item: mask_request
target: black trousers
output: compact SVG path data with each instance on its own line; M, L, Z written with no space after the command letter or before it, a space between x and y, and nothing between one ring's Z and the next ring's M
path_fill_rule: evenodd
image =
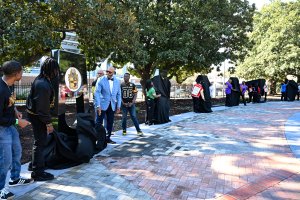
M244 105L246 105L246 103L245 94L241 94L241 95Z
M232 93L230 94L226 94L225 106L230 107L232 106Z
M267 100L267 93L265 91L264 96L265 96L264 99L265 103Z
M153 123L155 119L154 116L154 112L155 106L154 99L147 99L147 121L151 123Z
M111 105L110 103L107 110L101 110L101 115L97 118L100 119L96 121L96 124L100 124L103 125L103 121L106 115L107 124L107 128L106 126L107 132L107 137L106 135L107 140L110 140L111 134L113 129L114 117L115 111L112 110Z
M286 92L281 92L281 101L284 101L282 100L287 101L287 99Z
M47 143L47 129L46 124L41 121L37 115L29 114L28 112L28 118L32 125L33 129L34 138L32 154L32 168L34 172L43 172L45 169L45 164L44 151L46 147Z
M248 103L250 103L252 101L253 97L253 92L249 92L249 98Z

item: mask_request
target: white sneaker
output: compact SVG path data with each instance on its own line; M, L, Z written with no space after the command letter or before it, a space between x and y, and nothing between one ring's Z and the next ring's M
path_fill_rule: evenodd
M14 194L10 192L5 188L3 188L0 192L0 196L1 200L12 200L14 198Z

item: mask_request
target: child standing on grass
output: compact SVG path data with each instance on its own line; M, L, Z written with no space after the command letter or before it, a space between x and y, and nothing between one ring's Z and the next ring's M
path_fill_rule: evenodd
M159 97L161 96L160 94L156 94L155 89L154 90L152 79L151 81L150 79L146 81L146 97L147 113L147 117L146 124L150 125L154 124L154 120L155 120L154 116L154 112L155 104L154 99Z

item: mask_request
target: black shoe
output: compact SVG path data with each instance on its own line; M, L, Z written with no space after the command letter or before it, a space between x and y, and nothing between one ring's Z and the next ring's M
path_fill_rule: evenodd
M31 176L34 180L35 181L43 181L52 180L54 179L54 175L50 173L46 172L33 172L32 171Z
M0 191L0 196L1 200L10 200L14 198L14 194L11 192L10 192L4 188L1 190Z
M110 138L109 140L108 138L107 143L112 144L116 144L116 142L111 140Z
M28 171L33 171L32 164L32 162L30 162L28 166Z
M10 180L9 182L9 186L13 186L26 185L32 183L33 183L34 180L32 179L28 179L22 178L20 177L19 179L12 181L14 180Z

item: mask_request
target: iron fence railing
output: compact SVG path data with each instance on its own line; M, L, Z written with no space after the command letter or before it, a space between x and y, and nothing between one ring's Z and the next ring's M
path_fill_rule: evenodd
M173 85L171 86L170 97L172 99L180 99L191 98L192 85ZM19 85L14 85L14 92L16 96L17 102L19 104L24 104L26 103L26 99L30 92L31 84L21 84ZM137 100L139 101L143 101L144 99L144 95L142 91L142 87L138 88ZM90 85L88 85L88 89L90 100L91 101L93 101L92 88L91 90L92 86ZM73 98L66 98L66 103L75 103L77 99Z

